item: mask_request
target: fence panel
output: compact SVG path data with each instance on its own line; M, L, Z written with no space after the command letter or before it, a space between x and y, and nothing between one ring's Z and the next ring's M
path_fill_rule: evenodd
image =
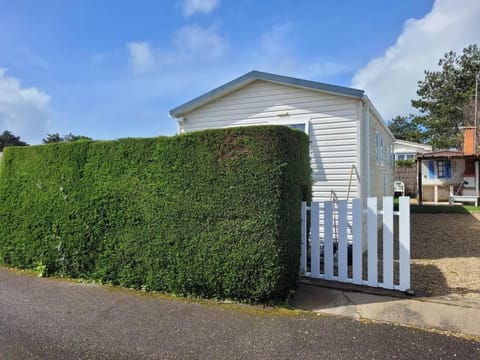
M408 197L399 197L399 211L394 211L393 197L383 197L383 209L378 209L377 198L368 198L366 209L362 209L362 199L353 199L350 208L347 200L326 201L322 203L313 202L309 208L306 203L302 203L302 231L300 268L306 277L317 278L404 291L410 289L410 206ZM394 216L398 216L399 232L395 235L394 226ZM307 226L307 211L310 210L310 230ZM398 259L395 259L395 246L398 246ZM399 265L396 277L395 266L397 261ZM383 271L379 274L378 269L380 265Z

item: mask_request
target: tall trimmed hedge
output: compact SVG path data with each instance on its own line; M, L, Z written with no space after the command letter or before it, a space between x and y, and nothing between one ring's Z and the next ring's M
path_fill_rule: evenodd
M171 137L94 142L62 143L21 148L6 148L0 164L0 263L21 268L36 269L48 275L54 275L95 279L131 287L208 297L231 298L250 301L265 301L284 298L295 283L298 276L300 240L300 200L310 197L310 170L308 152L308 137L301 132L283 127L270 126L210 130Z

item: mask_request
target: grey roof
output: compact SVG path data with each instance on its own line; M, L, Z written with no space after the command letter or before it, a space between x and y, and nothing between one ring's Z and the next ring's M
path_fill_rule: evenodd
M318 82L278 75L254 70L246 74L210 91L171 110L170 115L174 117L180 117L189 112L212 101L236 90L256 80L260 80L296 87L351 97L360 98L364 97L364 91L357 89Z

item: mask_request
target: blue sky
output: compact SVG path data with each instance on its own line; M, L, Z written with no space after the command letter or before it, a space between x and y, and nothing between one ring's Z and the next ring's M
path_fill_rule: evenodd
M39 143L47 132L74 133L101 139L171 135L176 132L176 122L168 117L168 111L182 103L253 69L365 89L386 120L397 114L410 113L409 101L415 95L416 81L422 80L425 68L435 69L438 59L448 50L461 51L467 44L480 42L480 3L476 0L331 1L187 0L157 1L20 1L0 0L0 130L9 129L30 143Z

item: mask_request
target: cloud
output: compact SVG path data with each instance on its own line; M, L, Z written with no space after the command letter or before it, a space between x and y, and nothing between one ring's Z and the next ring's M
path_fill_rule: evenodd
M156 68L157 62L156 57L153 52L150 46L147 42L139 42L135 43L128 43L127 46L130 56L130 63L132 67L135 72L140 73L147 72L152 70Z
M205 28L195 25L189 25L184 27L178 32L174 36L173 42L175 49L172 55L172 59L174 63L179 62L186 62L198 59L204 60L221 57L226 48L226 42L216 31L214 27Z
M43 92L35 88L22 88L19 81L15 78L6 76L6 69L0 69L0 130L8 129L27 142L38 142L45 134L48 122L51 115L49 107L50 96Z
M275 25L261 36L259 47L256 55L258 66L267 71L288 74L296 73L297 61L293 47L294 42L291 38L291 32L293 27L291 23L286 23L279 25Z
M183 4L183 11L185 16L189 16L194 14L195 13L203 13L207 14L213 11L213 9L217 7L219 4L220 0L185 0Z
M152 71L164 66L178 65L198 61L207 61L221 57L224 53L228 46L226 40L220 36L214 26L204 28L197 25L186 25L173 35L171 49L153 48L146 42L139 42L127 44L130 57L130 63L134 71L138 73L143 73Z
M90 59L93 64L98 65L104 64L108 57L109 56L105 53L96 53L91 55Z
M303 58L298 56L299 52L295 48L296 40L292 34L294 27L293 23L288 22L280 25L275 25L261 36L260 42L257 50L255 51L253 63L261 69L270 72L278 73L295 76L308 79L320 79L320 80L350 71L352 67L321 56L314 58L309 57Z
M364 89L384 118L388 120L397 115L404 115L415 111L410 104L411 99L417 98L417 81L424 79L424 70L438 70L438 61L444 53L451 50L461 53L463 48L471 44L480 42L480 3L476 0L436 0L431 11L421 19L410 19L405 22L403 30L395 44L387 49L383 56L373 59L363 68L356 72L352 81L352 87Z

